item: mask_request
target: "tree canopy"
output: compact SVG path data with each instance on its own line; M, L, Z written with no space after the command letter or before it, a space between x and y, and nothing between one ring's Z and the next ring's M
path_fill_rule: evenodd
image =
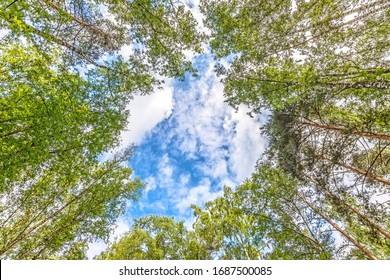
M0 3L0 27L2 34L0 45L0 259L85 259L88 243L102 239L109 245L96 259L364 259L390 259L390 254L390 85L390 2L382 0L312 0L306 1L200 0L200 8L207 33L199 32L198 23L188 7L179 1L159 0L10 0ZM135 95L150 94L168 78L184 79L187 73L198 74L190 58L192 54L201 53L207 43L216 62L215 72L223 79L225 101L232 107L248 106L252 113L270 112L267 123L259 129L269 142L252 175L237 187L225 186L221 196L202 205L192 205L193 219L190 229L172 217L150 215L135 219L128 232L113 242L108 241L118 217L124 214L129 202L138 200L144 184L133 175L132 168L123 166L133 154L135 147L130 146L106 161L99 160L99 156L120 146L120 134L126 127L130 115L129 104Z

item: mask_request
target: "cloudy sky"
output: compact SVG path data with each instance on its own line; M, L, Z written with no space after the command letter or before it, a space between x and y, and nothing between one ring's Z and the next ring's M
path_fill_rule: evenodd
M121 136L123 147L133 143L138 146L135 155L128 163L133 169L135 176L139 177L147 184L140 201L130 204L126 215L118 219L116 231L111 238L119 236L128 230L133 219L150 214L174 216L177 221L184 220L189 227L193 217L190 208L191 203L201 206L207 201L220 195L225 185L234 188L252 173L256 161L265 149L266 142L260 133L260 126L264 124L267 117L265 114L249 117L247 108L243 107L236 111L224 103L223 86L215 73L212 53L206 53L192 58L194 65L199 71L199 77L186 76L185 81L173 80L166 80L163 88L148 96L136 96L129 105L131 114L128 126ZM90 258L97 254L106 246L102 243L91 244L88 254ZM196 19L202 20L195 4L192 9ZM122 56L131 54L131 46L122 49Z
M133 218L150 214L174 216L178 221L183 220L190 224L192 219L191 204L199 205L220 195L224 185L235 187L252 173L256 161L264 150L266 143L259 130L260 126L265 123L267 116L263 114L249 117L247 108L243 107L236 111L224 103L223 86L214 72L214 65L211 54L203 54L194 58L194 63L199 71L199 77L187 76L184 82L177 80L167 80L163 88L148 96L137 96L129 105L131 113L127 129L122 135L122 147L134 142L138 147L134 156L129 162L136 176L140 177L147 185L140 200L130 205L125 216L119 219L115 235L117 236L128 230ZM90 257L103 248L103 244L94 244L89 253Z

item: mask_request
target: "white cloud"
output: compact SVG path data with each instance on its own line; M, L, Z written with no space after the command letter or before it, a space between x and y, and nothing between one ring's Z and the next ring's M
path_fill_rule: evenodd
M186 189L186 192L184 196L176 198L176 206L179 211L180 214L183 214L188 211L189 207L193 204L197 205L201 205L207 201L212 200L221 195L223 193L219 192L212 192L210 187L210 183L208 180L204 180L206 181L202 184L198 186L194 187L190 189Z
M155 132L164 135L165 148L170 149L170 153L164 154L159 160L158 168L153 179L153 190L164 192L164 199L169 202L172 207L178 210L178 216L187 220L189 216L189 205L195 204L200 206L222 194L222 190L225 185L233 187L238 185L253 172L256 161L264 150L266 144L265 139L261 136L259 128L263 121L258 115L252 118L247 114L248 109L241 106L237 112L224 102L223 87L213 70L213 65L209 65L204 74L198 79L193 78L181 87L175 87L173 110L168 122L169 131L165 130ZM180 165L183 159L189 160L193 165L184 167ZM210 64L206 56L205 63ZM199 182L195 182L196 178L201 178Z
M152 94L144 96L135 96L133 100L130 101L128 108L130 111L130 115L127 126L122 132L120 136L121 143L120 146L105 154L100 157L101 162L108 159L116 152L132 144L139 144L148 132L149 132L159 123L171 115L173 108L173 88L171 80L166 80L162 88L163 89L156 89Z
M173 176L174 167L172 166L168 155L166 153L161 159L159 163L158 170L157 175L158 173L157 181L157 185L159 188L163 188L168 190L168 195L171 195L170 191L174 191L173 190L172 186L175 185L175 180Z
M253 169L258 158L264 152L266 144L266 140L260 133L259 124L260 118L252 119L248 119L249 117L247 113L249 111L246 107L241 106L237 113L232 113L232 118L236 123L236 132L232 140L232 150L229 163L236 176L237 180L241 182L250 175L250 173Z
M137 96L130 102L129 107L131 114L127 128L127 131L121 136L123 143L138 143L142 140L146 133L150 131L160 122L171 115L173 106L173 89L171 80L167 80L161 90L156 90L153 94L145 96Z
M154 178L153 177L149 177L144 180L144 181L146 184L145 191L146 193L152 190L155 190L156 188L156 183Z
M204 176L220 181L220 189L226 183L235 185L240 183L252 173L256 161L264 150L266 143L260 133L261 119L258 115L252 118L247 114L248 109L242 106L237 112L224 102L223 85L213 71L213 65L209 65L204 74L198 79L193 79L190 83L190 88L176 90L175 105L171 120L174 131L171 135L179 138L176 145L188 158L196 158L201 157L206 159L197 167L202 171Z
M119 51L119 54L125 59L129 59L131 55L135 54L134 53L134 49L133 45L124 45L124 47L123 45Z

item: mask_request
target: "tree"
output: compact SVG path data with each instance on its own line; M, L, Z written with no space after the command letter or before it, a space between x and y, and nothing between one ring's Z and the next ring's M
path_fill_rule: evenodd
M184 51L189 50L200 53L203 36L196 29L196 22L189 11L185 10L184 6L170 1L161 1L139 0L135 1L123 0L119 1L107 0L86 1L82 0L64 1L39 0L39 1L20 0L2 4L0 15L0 27L10 29L9 37L22 36L27 40L38 46L42 52L51 55L51 50L46 47L54 45L62 50L62 56L74 64L89 64L105 70L115 72L108 62L119 57L118 52L124 45L135 45L135 56L139 55L148 61L149 66L160 74L166 76L183 77L186 71L193 70L190 61L186 60ZM106 14L102 13L106 9Z
M275 111L263 131L269 136L270 145L267 153L270 159L279 167L292 176L318 197L318 206L327 207L325 216L341 223L345 228L345 232L372 252L366 256L372 255L378 258L388 258L388 251L386 247L389 241L390 231L387 222L389 216L388 201L378 202L381 193L386 193L389 181L372 172L378 170L386 170L386 164L375 160L386 154L386 144L380 150L376 145L380 146L383 140L374 138L375 142L368 136L357 133L347 133L327 127L327 125L315 126L307 125L298 120L297 112L302 113L303 109L294 110ZM361 157L364 155L366 161L368 155L371 159L364 170L353 166L355 156ZM375 169L369 168L375 164Z
M152 216L145 216L135 221L129 232L124 235L117 241L110 244L108 248L95 258L102 260L123 260L127 259L132 260L164 260L203 259L209 259L210 257L208 253L201 245L194 236L193 233L187 230L182 222L175 222L173 218L167 217L150 215Z
M122 167L121 163L131 155L133 149L129 148L106 163L99 163L96 159L87 161L82 157L72 157L64 158L62 162L54 164L41 170L39 175L32 178L12 182L12 189L2 194L1 217L0 221L1 227L0 234L1 238L0 251L1 258L22 259L45 259L62 252L68 247L80 242L90 242L96 240L106 240L113 228L117 217L124 213L128 200L134 200L139 197L140 191L143 185L138 179L130 180L131 168Z
M149 94L160 81L153 76L157 73L172 76L183 76L186 71L192 69L189 63L185 61L183 51L188 48L199 52L202 36L195 30L196 24L189 12L184 10L183 6L174 4L170 1L57 1L41 0L36 3L24 0L0 4L0 27L10 31L1 44L0 105L0 143L2 147L0 170L0 192L4 188L2 180L12 180L28 172L37 172L38 168L48 161L63 157L69 150L78 151L89 157L95 157L119 144L118 137L121 130L125 127L129 113L126 107L135 94ZM125 61L118 53L119 49L126 44L136 43L138 50ZM103 6L112 13L117 23L101 13ZM89 70L79 68L88 64L93 67ZM136 7L129 10L123 8L127 5Z
M128 113L125 109L130 96L120 92L121 88L135 91L149 91L152 83L146 79L141 83L135 85L135 80L144 78L144 72L134 73L132 78L127 77L110 81L110 85L104 84L105 74L98 70L92 70L87 73L88 81L66 69L57 56L49 58L43 56L32 46L13 45L1 46L0 79L0 143L1 147L0 160L0 192L4 191L7 185L24 177L33 178L43 167L62 160L70 155L84 156L86 160L95 158L101 153L118 144L118 136L127 121ZM112 97L113 91L116 96Z
M211 43L216 59L227 58L231 63L229 67L217 66L217 71L223 78L226 101L235 108L242 104L249 106L256 113L261 113L263 109L271 110L272 116L264 131L269 137L269 147L267 153L273 164L294 178L317 198L316 203L306 199L301 192L298 197L303 204L319 215L351 243L352 242L361 256L372 258L388 258L386 247L388 240L388 200L381 204L375 201L378 195L387 191L389 184L386 161L381 160L387 153L389 137L389 72L387 58L389 4L385 1L373 1L366 3L354 1L232 1L202 1L202 11L205 16L205 23L211 30ZM363 157L364 161L357 163L356 159ZM342 223L343 229L335 221Z
M293 197L294 185L291 181L276 181L270 178L275 171L264 164L252 175L252 179L246 181L234 191L225 187L224 196L206 203L204 211L194 206L196 221L193 226L196 234L205 242L207 248L219 259L330 259L332 255L332 241L330 233L324 229L323 221L313 216L313 212Z
M386 1L373 1L369 3L358 1L239 1L228 0L224 1L201 1L201 9L205 17L205 23L211 30L211 46L216 59L227 58L232 62L227 69L220 64L216 69L224 78L226 102L235 107L245 103L258 113L264 107L271 109L281 109L296 102L308 99L326 102L326 107L334 112L340 121L347 116L349 121L355 120L361 108L360 115L373 118L384 127L388 121L389 70L387 64L387 37L389 33L388 14L389 6Z
M258 227L264 227L264 224L259 224L257 219L252 215L247 215L243 210L245 202L245 197L241 197L239 193L233 192L230 188L225 187L223 196L212 201L208 201L203 209L194 205L192 206L196 220L193 226L195 234L202 240L204 246L214 258L221 259L262 259L263 249L267 246L261 236L262 232Z

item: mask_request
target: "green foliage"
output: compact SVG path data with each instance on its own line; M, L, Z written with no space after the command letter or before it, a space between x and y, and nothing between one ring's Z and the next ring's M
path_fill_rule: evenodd
M206 246L215 257L223 259L330 259L332 255L332 240L329 233L325 229L322 221L313 216L312 211L299 202L296 197L297 183L281 171L266 164L261 164L251 178L238 187L234 192L230 188L225 188L223 197L218 198L213 201L207 202L204 210L193 206L197 219L193 226L196 234L205 242Z
M205 243L206 247L213 256L220 259L262 259L262 250L266 245L261 237L262 232L259 227L264 227L264 225L259 225L255 216L251 214L247 215L242 208L246 198L240 196L240 193L234 193L231 189L226 187L223 196L214 200L206 203L204 210L198 207L193 206L194 213L196 217L196 221L193 226L196 235L200 237Z
M235 190L226 187L222 196L206 203L204 208L193 206L195 220L192 231L170 217L148 216L135 220L129 232L108 247L97 259L272 259L389 258L389 204L375 201L388 190L389 185L390 73L388 63L390 8L386 1L305 1L201 0L205 26L210 29L209 43L217 61L228 58L229 68L218 64L216 70L223 78L226 101L236 109L243 103L259 114L265 107L273 113L263 130L270 142L266 155L269 161L260 161L251 177ZM137 199L144 184L131 177L131 169L120 165L132 155L133 147L103 163L97 161L98 156L118 146L120 132L125 128L129 113L127 106L135 94L147 94L162 83L158 75L183 79L187 71L197 74L187 54L201 52L206 36L197 31L197 21L181 3L165 0L103 0L81 1L19 0L0 4L0 28L8 31L0 46L0 257L8 259L85 259L88 242L108 239L118 216L124 213L128 201ZM333 244L332 229L339 233L345 243ZM131 48L131 54L125 58L120 55L124 47Z
M137 199L143 186L139 179L130 180L131 169L121 166L121 163L131 155L133 149L129 149L102 164L95 160L87 160L82 157L75 157L71 155L60 162L42 169L39 174L34 177L12 182L12 189L2 193L1 226L0 235L2 241L0 251L1 258L24 259L47 258L60 252L68 244L74 241L81 242L107 239L115 224L116 218L124 213L128 201Z
M56 56L49 59L39 54L34 47L14 45L1 46L0 78L1 82L0 87L0 144L1 148L0 161L0 191L4 191L8 182L12 182L24 176L32 177L39 173L42 166L61 161L70 155L82 155L87 159L91 159L118 143L117 138L122 128L126 124L128 113L125 108L129 97L119 93L114 100L110 89L99 81L102 75L99 70L86 73L90 79L86 80L66 69ZM111 81L116 82L123 87L122 81Z
M256 112L260 112L262 108L279 110L297 103L308 101L309 106L313 100L321 101L319 111L322 117L328 120L361 130L388 131L389 101L389 70L387 64L388 41L384 39L389 34L388 13L389 7L385 2L379 1L363 4L358 1L232 1L201 1L201 9L205 17L205 23L211 30L211 47L217 59L232 56L235 58L227 69L220 65L216 69L224 78L226 101L236 109L240 104L246 104ZM352 20L345 19L352 14L357 15Z
M200 34L196 28L197 23L190 12L185 10L183 5L169 1L159 1L141 0L131 1L125 0L115 1L109 0L79 1L60 1L42 0L38 2L26 0L16 2L5 10L7 3L3 3L0 8L0 27L10 30L9 38L22 37L38 46L42 52L51 55L49 46L53 45L61 49L63 58L71 64L90 64L108 70L109 61L120 58L119 52L122 47L135 44L135 53L130 57L142 56L147 62L149 68L164 76L183 77L186 71L194 71L190 61L186 59L184 51L201 52L201 45L204 39L204 35Z
M284 220L287 224L296 226L298 221L289 205L300 197L302 206L319 215L345 238L348 247L352 242L360 253L343 248L329 255L338 258L359 257L366 258L388 258L387 245L390 234L385 221L389 218L388 201L381 204L375 201L387 192L390 184L386 157L389 139L390 78L388 65L389 7L386 1L371 1L363 3L359 1L245 1L224 0L220 1L201 1L201 10L205 18L204 23L211 30L210 45L217 61L227 58L231 63L225 68L222 63L215 69L223 79L226 101L236 109L243 104L248 106L256 113L261 113L264 108L272 112L269 122L263 127L263 131L269 138L269 145L265 154L275 167L295 179L298 192L289 194L285 181L280 182L286 190L278 194L278 188L268 181L269 175L277 172L253 174L251 181L261 178L254 189L261 192L262 198L273 194L285 203L278 205L277 200L269 198L272 203L263 208L279 213L290 213L291 221ZM284 232L288 245L291 236L288 232ZM344 226L338 229L334 220ZM306 192L311 199L305 199ZM301 248L311 248L304 244Z
M107 249L95 258L102 260L163 260L206 259L210 258L209 254L201 245L195 237L193 233L188 231L182 222L175 222L173 218L161 216L153 216L146 216L134 221L130 231L120 238L120 240L109 245Z
M196 22L190 13L180 4L169 1L110 1L78 1L25 0L9 2L4 0L0 5L0 28L8 32L2 39L0 48L0 257L14 259L34 259L38 258L71 259L85 258L86 244L96 239L103 240L107 239L117 217L124 213L127 201L137 199L142 183L137 179L131 179L131 169L119 166L132 155L132 147L117 157L104 163L98 163L98 156L118 146L120 133L126 126L129 113L128 104L135 94L147 94L162 83L155 76L160 75L183 78L187 71L196 72L184 54L188 51L200 52L204 36L196 30ZM128 57L124 58L119 54L125 46L133 51Z

